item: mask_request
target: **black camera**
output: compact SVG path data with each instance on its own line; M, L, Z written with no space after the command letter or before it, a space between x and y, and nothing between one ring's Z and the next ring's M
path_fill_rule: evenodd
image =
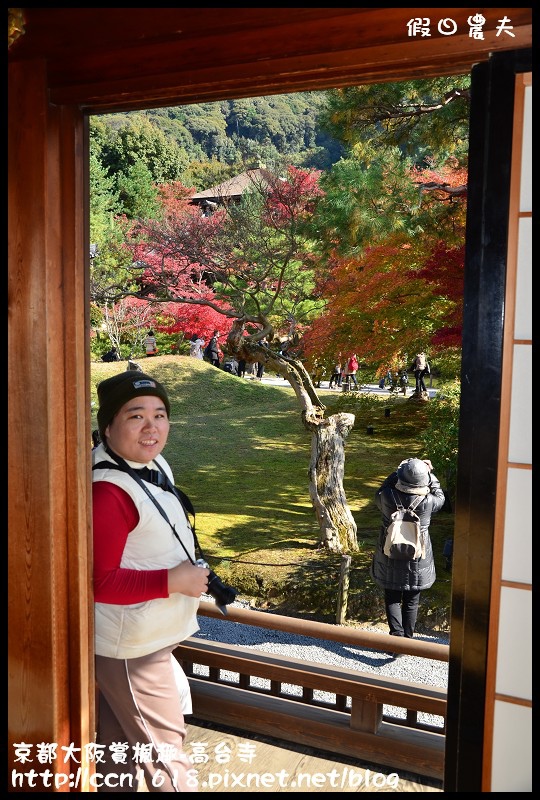
M227 614L226 606L234 601L237 594L237 590L223 583L215 573L211 570L209 565L205 560L200 558L195 561L194 565L210 569L210 573L208 577L208 592L214 599L219 610L225 615Z

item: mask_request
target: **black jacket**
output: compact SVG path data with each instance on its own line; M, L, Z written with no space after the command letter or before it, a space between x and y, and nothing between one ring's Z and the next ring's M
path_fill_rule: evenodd
M219 352L217 338L213 336L210 340L205 352L208 357L213 360L219 359Z
M420 520L420 524L425 546L425 557L417 560L404 561L388 558L383 551L387 527L390 523L392 513L397 509L392 496L392 491L403 506L407 507L416 496L399 491L395 488L398 478L396 470L383 483L375 495L375 501L382 514L382 520L377 547L372 559L371 574L374 581L383 589L407 591L428 589L432 586L436 578L434 559L429 530L432 515L442 509L445 503L445 496L439 481L433 473L430 474L430 492L416 508L416 512Z

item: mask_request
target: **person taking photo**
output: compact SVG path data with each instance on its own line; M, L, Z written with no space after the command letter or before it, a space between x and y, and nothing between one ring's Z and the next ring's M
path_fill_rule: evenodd
M445 495L433 471L431 461L414 458L409 458L400 462L399 466L384 481L375 494L375 502L382 515L382 522L377 546L371 562L371 575L375 583L384 590L384 601L390 636L413 638L418 614L421 592L431 587L436 580L436 573L432 546L429 530L432 515L441 510L445 503ZM398 504L406 508L418 497L422 498L415 511L419 518L424 555L417 559L402 560L385 555L384 550L387 529Z

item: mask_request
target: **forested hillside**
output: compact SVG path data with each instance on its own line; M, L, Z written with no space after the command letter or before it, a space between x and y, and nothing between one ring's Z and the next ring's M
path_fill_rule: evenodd
M316 416L320 408L309 375L345 362L355 352L362 369L378 376L410 370L411 353L427 352L435 374L453 388L460 370L470 77L458 76L328 91L202 104L93 117L90 122L90 232L92 247L90 285L93 350L98 357L113 346L125 357L136 352L149 327L156 332L160 354L184 352L193 334L208 339L214 329L221 331L224 356L265 364L286 377ZM207 215L191 204L192 195L248 170L258 174L238 203L224 203ZM452 437L438 459L450 476L457 450ZM458 426L443 425L442 429L454 434ZM354 531L344 531L354 547Z
M243 170L245 166L256 167L263 163L269 167L284 162L305 168L328 169L343 155L342 145L323 131L318 121L320 109L326 102L326 92L306 92L301 93L163 108L102 116L92 120L93 139L102 151L101 163L111 172L126 172L127 167L133 166L133 156L138 151L142 161L147 164L155 181L181 180L183 184L201 191ZM154 150L157 158L149 158Z

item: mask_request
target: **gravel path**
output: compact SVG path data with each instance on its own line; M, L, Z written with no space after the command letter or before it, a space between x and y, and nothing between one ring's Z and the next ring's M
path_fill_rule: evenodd
M386 653L370 649L363 649L355 645L319 639L202 616L198 617L200 629L195 637L288 656L301 660L329 664L373 673L385 677L389 676L439 687L447 687L448 663L440 661L404 655L395 660ZM448 634L427 635L417 634L415 638L436 643L448 644ZM426 714L418 714L419 721L442 727L444 719ZM384 714L401 718L405 718L405 710L384 706ZM233 606L249 608L249 602L234 601ZM362 626L366 631L381 632L377 627ZM201 599L213 602L211 598L203 595ZM296 690L291 686L291 694Z

